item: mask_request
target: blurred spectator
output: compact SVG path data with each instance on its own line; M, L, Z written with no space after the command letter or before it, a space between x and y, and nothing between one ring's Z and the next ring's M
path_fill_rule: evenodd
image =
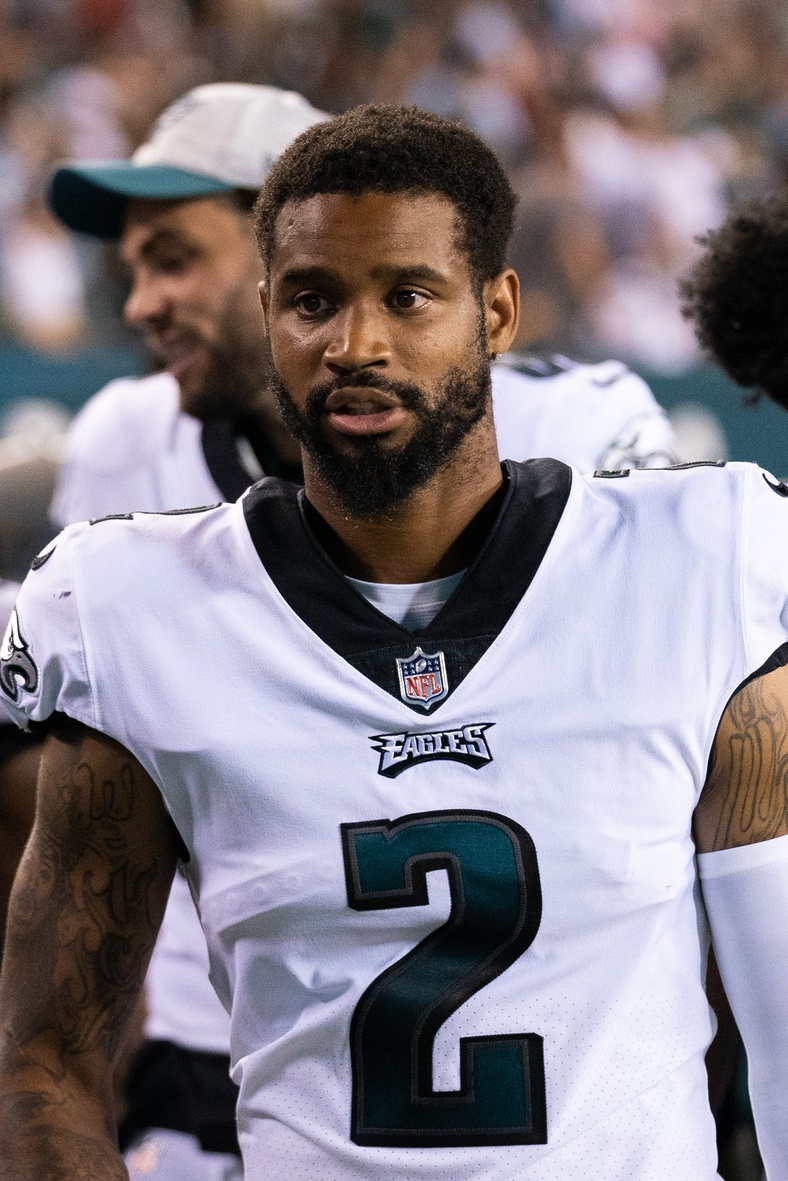
M5 0L0 6L0 242L3 331L34 347L60 351L113 340L116 328L122 283L105 250L61 237L42 212L42 178L55 158L126 157L160 109L192 85L215 80L270 82L299 90L320 106L337 112L360 101L412 102L468 122L490 142L509 166L522 199L512 259L524 283L524 315L519 346L581 351L591 358L614 353L658 372L677 374L698 361L691 333L678 312L674 280L695 258L694 237L720 223L730 200L762 194L788 175L788 30L781 0L435 0L428 6L413 0ZM41 274L52 276L44 297Z

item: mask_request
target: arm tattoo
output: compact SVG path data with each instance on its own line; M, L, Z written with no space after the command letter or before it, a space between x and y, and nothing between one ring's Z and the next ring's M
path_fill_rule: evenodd
M704 833L704 852L764 841L788 833L788 699L782 686L786 683L785 669L750 682L732 699L725 712L714 745L709 775L699 809L699 816Z
M57 998L56 1021L53 1027L61 1054L77 1054L101 1048L111 1060L117 1052L125 1025L127 999L135 997L141 984L156 931L149 900L157 869L155 856L142 860L131 858L125 829L134 812L135 772L129 761L121 763L114 778L102 778L88 762L80 762L60 788L54 816L48 816L41 826L37 873L24 872L15 897L16 921L25 925L39 947L51 949L54 992ZM32 1039L51 1026L37 1018L25 1033ZM131 939L132 930L143 938Z
M0 1162L13 1161L8 1181L115 1181L128 1175L117 1151L111 1090L111 1069L119 1051L140 990L166 902L177 855L177 836L155 787L142 767L118 744L94 734L75 743L49 739L42 764L36 823L13 890L0 999L3 1022L0 1061Z

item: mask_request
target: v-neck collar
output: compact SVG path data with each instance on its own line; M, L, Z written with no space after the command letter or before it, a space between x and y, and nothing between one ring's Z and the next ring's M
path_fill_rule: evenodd
M276 478L263 479L249 491L243 502L246 523L259 558L284 600L319 638L375 684L420 713L429 712L448 699L500 633L530 585L542 561L565 508L571 487L571 468L556 460L541 459L522 463L504 462L503 471L508 484L501 507L483 546L458 587L428 626L411 632L382 614L352 587L315 538L304 512L304 490ZM433 664L435 693L422 699L407 693L402 671L417 654Z

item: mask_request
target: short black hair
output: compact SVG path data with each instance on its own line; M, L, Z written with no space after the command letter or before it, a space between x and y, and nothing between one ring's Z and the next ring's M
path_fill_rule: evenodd
M705 251L679 286L683 314L692 321L699 343L736 383L764 393L788 410L788 195L752 200L732 210L721 226L698 239Z
M466 127L415 107L364 104L328 121L316 124L300 135L277 160L265 183L254 211L254 225L263 261L269 266L276 218L287 201L302 202L321 194L405 193L442 195L454 204L460 224L459 246L467 258L472 278L477 288L504 269L508 243L512 231L516 197L500 161L482 139Z

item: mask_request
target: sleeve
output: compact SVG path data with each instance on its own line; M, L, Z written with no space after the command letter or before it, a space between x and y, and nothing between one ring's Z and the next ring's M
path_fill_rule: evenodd
M743 468L744 476L741 504L741 592L744 638L749 668L754 672L766 672L765 664L774 669L788 662L788 486L756 465L729 465Z
M698 855L698 868L715 951L723 983L747 1050L749 1085L759 1145L769 1181L788 1181L788 1121L784 1118L788 1099L788 992L784 986L788 971L788 837L784 836L755 844Z
M552 363L542 362L537 367L532 359L515 359L515 365L498 363L493 368L493 402L501 457L518 460L547 454L584 471L670 466L677 460L673 426L644 381L617 360L594 364L575 363L556 357Z
M177 384L168 373L141 379L125 378L111 382L90 399L73 421L67 435L65 453L58 472L49 513L51 521L59 528L87 519L137 509L154 511L162 507L151 483L152 471L160 461L162 450L169 446L179 415L179 396Z
M62 529L73 523L100 514L92 512L92 504L101 493L101 487L117 475L115 457L117 444L110 429L116 406L122 394L122 383L111 383L90 399L75 418L67 433L65 451L57 473L49 515L54 525ZM117 423L114 432L117 438Z
M95 710L87 669L75 587L73 546L79 531L79 527L64 532L40 554L22 586L0 647L0 691L5 713L24 730L33 722L42 722L55 713L63 713L89 726L95 726Z

